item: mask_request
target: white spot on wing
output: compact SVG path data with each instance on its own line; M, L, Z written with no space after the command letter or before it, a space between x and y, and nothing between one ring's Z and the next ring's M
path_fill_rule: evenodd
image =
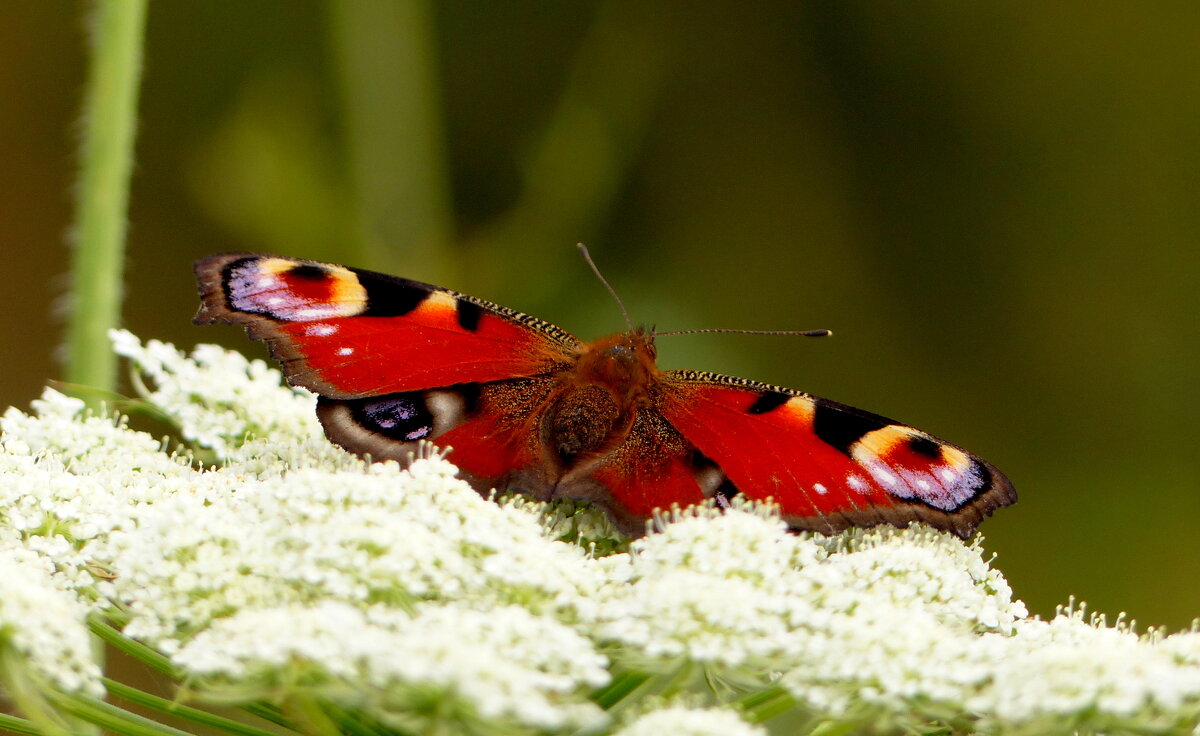
M812 489L821 495L827 494L828 490L823 484L819 483L815 483Z
M354 353L354 349L350 347L342 347L336 351L338 355L346 356L350 355Z
M308 326L304 330L304 334L308 336L325 337L336 334L339 330L338 326L325 323L320 323Z
M879 484L889 489L894 488L899 481L895 475L878 463L871 463L867 469Z
M343 308L338 304L334 303L328 304L302 304L298 303L284 308L275 317L287 319L291 321L312 321L342 316L348 316L338 313Z
M851 489L857 492L862 493L866 491L868 487L868 485L862 477L857 475L849 475L846 479L847 486Z

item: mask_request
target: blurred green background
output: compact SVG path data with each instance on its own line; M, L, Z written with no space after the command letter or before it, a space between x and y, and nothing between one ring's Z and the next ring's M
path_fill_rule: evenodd
M982 454L1012 476L1022 498L982 527L1017 595L1044 616L1073 594L1108 614L1126 611L1144 625L1186 626L1200 611L1200 459L1197 454L1200 350L1200 4L1104 4L686 2L269 2L157 0L150 7L130 228L125 321L135 333L188 346L205 340L263 354L237 330L194 327L193 259L224 250L256 250L341 261L445 285L541 316L587 338L623 329L620 313L572 248L585 241L637 320L662 327L832 328L829 341L705 334L660 339L663 365L716 370L792 386L907 421ZM57 375L77 118L85 69L83 3L6 3L0 18L0 249L9 277L0 293L1 405L24 406Z

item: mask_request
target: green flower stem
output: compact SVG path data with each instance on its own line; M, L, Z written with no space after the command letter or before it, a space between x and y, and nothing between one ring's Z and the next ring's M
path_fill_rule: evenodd
M109 624L98 618L93 617L88 622L90 631L103 641L118 650L144 664L167 675L174 680L182 680L185 675L183 671L173 665L166 656L149 647L125 636L118 630Z
M762 723L788 712L797 706L795 698L781 688L776 687L746 695L738 702L743 711L753 723Z
M12 648L4 647L0 652L0 691L17 711L27 716L28 720L24 721L25 727L42 736L68 736L67 723L48 697L44 681L29 669L23 656Z
M606 710L611 710L619 703L644 686L652 679L649 674L638 672L625 672L616 675L608 685L591 694L591 699Z
M289 710L294 711L296 722L303 724L305 733L320 736L342 736L343 732L318 699L307 694L296 696L290 699Z
M29 720L2 713L0 713L0 730L11 733L33 736L41 736L43 732Z
M277 732L268 730L243 723L202 710L178 703L123 684L109 678L104 678L103 682L109 693L118 698L143 707L202 725L220 729L226 733L244 736L279 736Z
M67 332L66 381L111 391L115 386L116 360L108 344L107 331L118 325L121 294L123 247L125 236L129 185L136 125L136 111L147 0L99 0L96 4L91 40L90 70L85 94L81 166L73 241L71 308Z
M249 703L244 705L240 706L242 710L261 719L290 730L295 730L294 725L275 706L264 703Z
M185 673L171 663L168 658L155 650L125 636L116 628L96 616L89 620L89 627L92 633L108 645L149 667L163 673L179 683L185 678ZM293 724L274 707L266 704L247 704L241 707L245 712L287 729L294 730ZM116 696L159 710L164 710L151 704L150 699L162 700L106 678L104 682L107 689ZM170 707L164 711L183 717L184 710L192 711L169 701L161 701ZM249 731L236 731L251 736L268 732L228 720L241 729L253 729ZM220 718L202 711L195 711L205 718ZM148 702L142 702L141 698L145 698Z
M51 696L55 706L61 713L100 727L107 733L117 734L121 736L194 736L185 731L159 723L117 707L88 697L64 694L56 694Z
M395 733L362 721L362 716L351 710L324 703L321 710L336 724L338 730L342 736L386 736Z
M862 724L851 721L845 721L831 720L820 723L810 731L809 736L846 736L861 731ZM925 734L925 732L910 731L915 736L919 733Z

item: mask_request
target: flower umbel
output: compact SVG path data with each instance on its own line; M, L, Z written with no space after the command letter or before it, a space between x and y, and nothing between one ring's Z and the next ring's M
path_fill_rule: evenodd
M423 604L414 615L377 605L365 610L340 602L327 601L310 606L279 606L258 610L248 609L219 620L191 640L174 659L191 673L207 680L206 687L262 688L262 692L286 695L289 688L315 690L344 705L367 711L383 722L423 734L446 724L446 715L474 723L559 730L604 722L600 708L577 696L580 686L597 687L609 682L604 659L586 638L565 625L512 605L481 611L455 604ZM439 703L437 708L427 707L431 696Z
M26 673L46 680L55 687L68 692L81 692L96 696L103 693L100 669L93 660L86 622L87 607L76 597L56 583L46 558L15 546L0 549L0 661L13 665L14 657L23 660ZM10 671L4 673L8 679L18 674Z
M145 398L179 427L183 438L223 463L211 468L118 420L87 414L81 403L49 390L28 414L10 408L0 420L0 634L6 687L33 682L47 693L75 698L72 716L87 719L83 704L100 693L100 671L86 637L88 615L121 628L129 651L166 655L186 701L244 706L290 730L390 733L620 733L740 734L932 730L949 733L1180 732L1200 724L1200 633L1139 635L1068 610L1048 622L1031 618L978 546L921 528L848 532L834 537L789 534L768 507L687 511L664 520L660 531L627 545L601 519L572 505L489 501L456 478L451 456L418 458L409 468L362 462L323 441L309 394L283 387L272 369L207 345L186 356L172 347L119 334L114 339L148 382Z

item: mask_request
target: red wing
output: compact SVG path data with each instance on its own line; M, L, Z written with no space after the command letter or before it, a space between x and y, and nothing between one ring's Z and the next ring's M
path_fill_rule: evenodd
M647 522L657 509L667 510L673 506L686 507L700 503L712 495L712 489L704 490L701 485L709 469L690 444L652 407L642 407L636 412L629 432L620 445L601 455L568 471L555 490L555 495L592 502L606 511L616 526L625 534L636 537L645 534Z
M477 490L516 488L543 498L560 476L560 463L544 449L537 426L559 383L556 378L536 377L398 393L355 399L319 398L317 413L328 437L340 446L375 460L395 460L406 464L423 440L451 450L450 458Z
M1004 475L981 459L918 430L877 415L787 389L731 377L692 371L664 372L656 398L656 408L704 456L712 460L732 486L721 493L741 493L751 499L774 499L786 521L794 527L823 531L884 523L903 524L919 520L968 538L980 522L996 508L1016 502L1015 490Z
M549 373L564 367L578 345L578 340L555 326L495 304L419 282L341 266L284 257L236 253L216 255L197 261L195 268L203 302L195 323L224 322L244 325L252 338L265 340L275 358L282 362L288 381L328 397L347 399Z

